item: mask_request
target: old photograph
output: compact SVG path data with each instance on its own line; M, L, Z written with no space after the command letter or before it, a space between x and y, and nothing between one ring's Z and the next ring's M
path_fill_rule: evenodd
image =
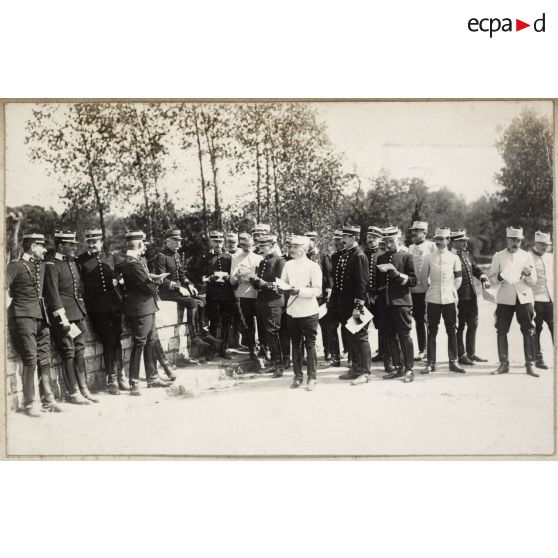
M299 457L550 456L555 454L555 409L553 209L555 134L552 100L294 101L274 100L132 101L17 101L4 103L5 261L5 367L6 449L8 457Z

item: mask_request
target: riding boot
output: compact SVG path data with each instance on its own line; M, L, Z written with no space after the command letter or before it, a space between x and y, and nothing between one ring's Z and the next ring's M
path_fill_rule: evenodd
M35 375L36 365L23 365L21 374L23 394L23 405L25 410L30 409L34 407L35 401Z
M79 389L84 398L94 403L98 403L100 401L93 397L89 390L87 383L87 374L85 360L82 356L77 356L79 357L75 357L75 367L76 373Z
M43 409L50 412L61 412L61 409L56 404L54 395L52 391L50 369L50 363L45 363L43 364L39 363L38 366L39 388L41 399Z
M535 359L535 351L536 353L535 344L535 340L534 335L530 334L523 334L523 339L525 362L526 364L530 364L534 363Z

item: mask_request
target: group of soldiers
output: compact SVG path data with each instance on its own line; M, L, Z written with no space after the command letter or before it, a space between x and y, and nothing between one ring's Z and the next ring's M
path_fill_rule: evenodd
M367 227L365 247L360 247L361 227L348 225L334 232L335 251L331 256L317 247L317 233L311 230L302 235L288 234L282 250L267 224L257 224L251 232L232 233L210 232L210 251L204 255L202 275L191 280L187 276L180 229L166 231L165 246L149 262L144 255L149 244L143 231L127 231L125 254L104 252L102 230L90 230L85 233L86 250L76 256L78 242L73 231L55 231L55 258L45 263L45 235L31 232L23 235L23 256L8 264L7 281L11 301L8 311L9 331L22 360L23 409L29 416L61 411L52 392L50 369L50 333L62 359L62 375L69 403L84 405L99 402L88 389L85 357L86 316L102 346L108 393L116 395L125 390L132 395L141 395L139 384L140 363L143 359L148 387L168 387L176 379L157 335L156 316L160 300L174 302L182 309L195 357L230 359L229 347L246 348L251 359L262 364L259 371L279 377L293 365L293 389L303 385L303 367L307 367L307 390L315 389L317 368L316 339L320 328L325 360L339 368L346 353L349 370L338 377L356 384L369 382L372 362L383 362L385 378L413 382L418 362L423 375L437 370L437 331L443 318L448 340L449 371L464 374L466 367L486 360L477 355L475 343L478 320L477 292L473 278L479 279L483 292L499 284L495 300L499 366L493 373L503 374L509 371L507 334L515 313L523 335L526 373L538 378L535 368L547 369L540 347L540 337L544 322L553 336L553 263L550 234L537 231L531 251L522 250L523 229L508 227L505 249L495 254L488 274L483 273L467 248L467 231L436 227L432 241L427 240L428 222L415 221L411 227L412 245L405 247L399 227ZM127 377L124 371L121 340L124 317L131 332L131 351ZM378 329L378 352L373 358L368 333L370 322ZM36 404L35 379L38 374L41 408ZM416 352L411 335L414 321L418 346ZM182 364L200 364L191 354ZM162 364L164 375L159 375L158 363Z

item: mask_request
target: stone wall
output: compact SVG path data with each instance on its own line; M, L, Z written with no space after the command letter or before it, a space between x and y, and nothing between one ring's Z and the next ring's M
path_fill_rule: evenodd
M188 354L189 348L189 339L186 325L183 321L184 315L174 302L159 301L159 310L156 314L156 320L158 336L169 361L173 364L179 354ZM106 388L106 376L103 364L103 346L96 338L91 327L87 326L85 355L89 386L92 391L98 391ZM21 371L21 363L8 334L6 357L6 388L8 407L12 410L16 410L21 407L22 402ZM51 353L51 372L53 383L53 389L57 398L61 398L65 392L60 369L61 361L57 350L53 343ZM124 370L127 376L131 349L131 336L124 319L124 329L122 339ZM142 361L140 377L144 377ZM38 386L35 392L38 396Z

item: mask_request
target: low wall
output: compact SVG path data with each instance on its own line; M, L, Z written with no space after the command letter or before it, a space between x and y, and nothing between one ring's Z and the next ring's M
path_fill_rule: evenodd
M156 313L157 332L169 362L174 363L179 354L188 354L190 345L187 328L182 310L173 302L158 301L160 310ZM106 376L103 363L103 346L97 339L88 321L88 329L86 333L86 342L85 357L88 375L87 377L89 386L92 391L98 391L106 388ZM16 410L22 406L21 363L8 334L6 357L6 388L8 407L12 410ZM51 373L53 385L53 390L58 400L66 393L61 373L61 360L57 350L52 343L51 354ZM122 337L123 359L124 372L127 376L131 349L131 336L124 319L124 328ZM38 398L38 388L36 384L36 393ZM143 361L141 365L143 370ZM143 373L139 374L144 377Z

